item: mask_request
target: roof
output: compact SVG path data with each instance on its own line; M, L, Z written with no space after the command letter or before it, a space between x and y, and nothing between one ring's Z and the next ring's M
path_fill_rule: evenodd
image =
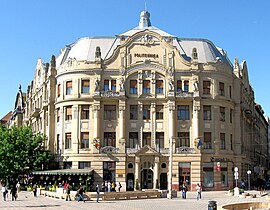
M89 168L85 169L64 169L52 170L40 171L36 171L32 172L32 174L37 175L91 175L93 173L93 169L92 168Z
M4 124L8 122L12 115L12 111L11 111L5 115L1 120L1 124Z
M227 64L232 67L232 65L226 54L224 50L217 47L210 41L206 39L196 39L178 38L156 27L151 25L150 18L150 12L143 10L140 15L140 21L138 26L130 30L118 35L109 37L88 37L82 38L78 40L74 43L66 46L60 53L56 60L56 69L69 58L74 59L74 58L78 61L95 61L95 56L96 48L100 47L101 54L101 58L104 60L110 57L118 45L120 45L120 40L122 36L126 37L126 38L130 37L136 33L147 30L154 32L160 35L165 38L170 37L173 39L172 45L176 47L184 59L191 62L192 55L192 51L195 47L197 50L198 58L198 62L201 63L216 62L221 61Z

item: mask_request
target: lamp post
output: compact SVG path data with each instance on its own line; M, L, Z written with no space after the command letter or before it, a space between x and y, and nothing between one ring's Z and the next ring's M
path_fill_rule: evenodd
M169 140L170 148L169 153L170 151L169 156L169 173L168 188L169 190L167 198L172 199L172 158L173 142L172 144L173 139L172 136Z
M251 170L249 170L247 171L248 179L248 188L250 191L250 178Z
M238 173L238 167L235 167L234 170L234 176L236 183L236 185L234 189L234 196L239 196L239 188L237 187Z

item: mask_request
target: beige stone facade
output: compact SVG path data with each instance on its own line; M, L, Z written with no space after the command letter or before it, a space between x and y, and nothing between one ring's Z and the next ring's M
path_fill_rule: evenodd
M61 50L60 56L52 57L51 64L45 64L42 60L38 60L35 76L27 91L24 116L24 123L30 123L35 131L41 131L48 136L45 146L55 154L60 168L90 168L94 170L94 178L97 183L109 180L122 183L123 190L136 190L136 188L166 189L171 185L173 189L179 190L183 182L187 183L191 190L195 190L195 185L201 182L205 190L218 190L232 188L234 181L233 168L237 166L239 170L239 179L246 179L246 170L258 167L262 170L268 170L267 156L259 152L255 158L252 145L257 144L253 137L255 132L248 133L256 124L254 93L249 83L246 63L239 64L236 59L232 65L225 52L206 39L181 39L171 35L151 25L149 12L142 11L139 26L115 37L91 37L83 38ZM172 145L172 167L170 163L170 145ZM254 178L258 175L264 176L264 171L260 171ZM172 182L168 178L172 175ZM249 147L248 153L245 147Z

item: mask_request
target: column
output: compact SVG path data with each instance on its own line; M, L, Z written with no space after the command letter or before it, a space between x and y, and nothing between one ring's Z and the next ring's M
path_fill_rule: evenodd
M154 183L154 187L152 188L157 189L158 189L157 184L158 182L159 184L159 164L160 158L159 157L155 157L155 161L154 172L154 181L153 179Z
M196 149L197 149L198 139L200 138L199 135L199 117L200 105L200 101L195 101L194 99L193 104L193 114L192 123L193 133L193 137L194 141L191 143L193 143L193 147Z
M118 120L119 124L118 137L119 141L116 142L116 147L120 149L120 152L125 152L125 101L119 101L119 118Z
M135 175L134 173L135 181L134 179L135 185L135 190L136 188L136 181L138 181L139 187L140 190L140 182L139 175L139 171L140 157L135 157Z
M174 114L175 106L173 102L169 102L169 112L168 129L168 134L170 148L169 163L169 172L168 183L168 187L169 191L168 196L169 199L172 199L172 173L173 151L173 147L174 129Z
M72 141L72 150L77 153L79 153L79 143L80 139L79 135L80 133L78 125L79 124L78 119L78 109L79 111L78 105L73 105L72 108L72 125L71 127L72 131L71 129Z
M99 101L95 101L93 107L93 113L94 117L93 121L94 127L93 132L94 144L95 145L94 148L93 152L96 153L98 153L100 145L100 136L99 129L100 125L99 127L100 121L99 117L100 109L100 103Z

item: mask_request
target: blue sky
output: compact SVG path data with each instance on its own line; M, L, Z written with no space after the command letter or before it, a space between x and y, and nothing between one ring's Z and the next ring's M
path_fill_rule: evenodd
M58 55L60 49L82 37L89 36L113 36L126 31L138 25L140 12L144 9L145 1L141 0L59 0L0 0L0 120L7 112L14 110L15 99L19 84L23 85L21 90L26 91L34 75L37 59L41 58L45 62L49 62L52 54ZM250 82L255 92L255 99L257 103L261 104L266 114L270 116L270 108L269 104L270 92L266 86L270 78L270 65L269 61L270 37L270 0L227 0L223 1L209 0L147 0L147 9L151 14L151 24L177 37L190 38L203 38L211 40L215 45L226 50L231 61L236 57L241 61L246 59L248 66Z

